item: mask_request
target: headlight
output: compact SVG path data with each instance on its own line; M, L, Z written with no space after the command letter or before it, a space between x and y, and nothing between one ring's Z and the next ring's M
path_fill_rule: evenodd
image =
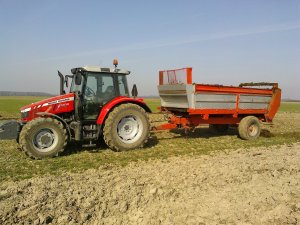
M21 118L24 119L29 117L29 112L31 111L31 107L27 108L26 108L22 110L21 111Z
M29 111L25 112L21 112L21 117L22 119L30 117L29 116Z

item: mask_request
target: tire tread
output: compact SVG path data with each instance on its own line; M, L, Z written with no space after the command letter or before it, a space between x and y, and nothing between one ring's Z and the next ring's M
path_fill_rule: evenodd
M103 134L104 140L107 146L113 150L118 152L123 150L119 147L120 146L115 145L114 140L115 137L111 134L111 128L113 125L114 120L119 113L133 108L137 110L144 115L147 121L148 125L148 130L144 131L147 132L147 135L144 140L139 147L140 148L141 148L148 142L150 135L150 130L149 117L145 110L141 107L135 104L129 103L127 104L122 104L113 109L114 110L110 113L105 121L105 124L103 130Z
M20 136L19 143L21 148L25 153L27 155L31 158L34 159L41 159L42 157L34 155L30 149L28 149L27 142L26 138L30 131L33 127L38 126L45 122L53 123L58 126L58 128L62 130L64 138L63 143L63 147L57 151L55 155L51 156L53 157L57 157L61 152L63 152L66 146L68 141L68 137L67 132L62 123L59 121L55 119L49 117L45 118L44 117L40 117L35 119L34 119L29 122L25 125L21 131Z
M260 123L257 117L253 116L246 116L241 120L239 125L238 128L238 132L241 139L248 140L256 139L260 134L261 126L260 128ZM251 122L257 123L258 127L259 130L257 135L253 137L249 136L248 131L248 127Z

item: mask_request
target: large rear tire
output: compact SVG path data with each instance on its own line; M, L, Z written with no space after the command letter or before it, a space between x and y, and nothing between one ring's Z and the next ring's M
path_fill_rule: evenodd
M148 140L150 135L150 126L149 119L147 114L143 108L135 104L127 103L129 104L123 104L114 108L112 112L108 116L105 122L103 133L104 140L108 147L115 151L124 151L143 147Z
M67 133L62 123L56 119L50 118L36 118L25 125L22 130L20 134L20 146L25 152L28 156L34 159L41 159L51 157L55 157L59 155L59 153L63 152L67 144Z
M248 117L244 117L239 124L238 129L239 134L240 138L244 139L245 140L252 140L258 138L260 135L261 130L261 126L260 122L257 117L253 116L246 116Z

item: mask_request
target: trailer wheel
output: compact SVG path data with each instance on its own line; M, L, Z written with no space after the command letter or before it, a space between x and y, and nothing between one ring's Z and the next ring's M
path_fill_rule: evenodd
M257 117L253 116L246 116L248 117L244 117L239 124L238 129L239 134L240 138L244 139L245 140L251 140L255 139L259 137L261 131L261 127L260 122Z
M143 147L146 142L147 142L150 135L150 128L149 119L147 114L143 108L135 104L128 103L116 107L109 115L105 121L103 132L104 140L108 147L115 151L120 151L134 149Z
M56 157L59 153L63 152L67 144L67 133L62 123L56 119L50 118L38 118L31 121L24 126L20 134L20 140L19 138L21 148L23 149L28 156L34 159L40 159L50 157Z
M229 128L229 125L227 124L210 124L209 127L210 129L217 133L222 134L227 132Z

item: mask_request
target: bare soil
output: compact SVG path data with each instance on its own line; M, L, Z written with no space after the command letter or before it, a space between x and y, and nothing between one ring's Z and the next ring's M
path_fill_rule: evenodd
M227 152L216 152L209 155L172 157L165 160L156 160L145 162L132 163L125 167L107 166L77 174L66 173L61 176L50 176L38 177L16 182L7 181L0 184L0 224L7 224L149 224L300 224L300 143L290 145L244 149Z

